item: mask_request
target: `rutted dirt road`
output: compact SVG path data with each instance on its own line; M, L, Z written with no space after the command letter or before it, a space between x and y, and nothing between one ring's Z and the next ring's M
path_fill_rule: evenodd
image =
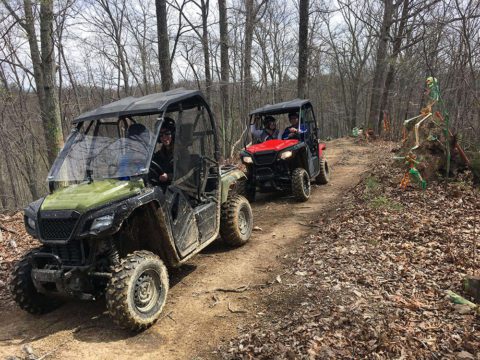
M216 356L212 353L221 342L236 335L238 326L256 316L256 306L273 290L266 283L282 279L277 269L280 258L287 257L293 247L301 245L303 239L313 229L307 224L332 207L334 200L359 182L362 173L371 165L373 148L355 145L350 139L340 139L327 143L327 156L333 172L331 183L325 186L314 186L312 197L307 203L294 203L291 198L275 196L261 197L253 206L255 226L260 227L262 231L255 231L249 243L243 247L232 250L215 243L192 260L189 264L171 273L171 287L162 318L151 328L140 334L134 335L116 327L106 313L104 303L70 303L51 313L40 317L29 315L12 305L2 306L0 310L0 355L2 359L9 357L27 358L29 351L34 353L34 358L51 359L102 359L125 358L145 359L158 358L177 359L210 358ZM237 292L224 291L237 288Z

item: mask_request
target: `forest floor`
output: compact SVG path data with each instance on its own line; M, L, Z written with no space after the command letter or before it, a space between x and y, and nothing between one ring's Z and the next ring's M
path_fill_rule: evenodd
M480 194L461 181L445 187L431 183L425 193L417 189L404 192L397 189L403 172L391 166L391 144L377 143L368 145L356 144L351 139L338 139L328 143L327 155L333 172L332 181L326 186L316 186L308 203L294 203L290 197L263 196L253 205L255 229L250 242L241 248L230 250L217 243L209 247L186 266L171 272L171 288L163 316L153 327L140 334L131 334L115 326L106 313L104 303L72 302L49 314L39 317L24 313L12 303L5 286L7 275L12 262L26 249L34 245L34 241L24 236L20 216L0 218L0 225L12 231L3 231L0 244L0 358L24 359L55 359L72 358L95 359L130 358L206 359L215 358L446 358L480 359L479 317L464 307L454 306L445 297L445 290L449 289L461 293L461 280L464 274L478 271L478 248L474 247L480 232Z

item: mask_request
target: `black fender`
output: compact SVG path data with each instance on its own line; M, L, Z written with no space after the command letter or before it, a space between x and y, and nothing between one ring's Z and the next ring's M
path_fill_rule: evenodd
M292 171L297 168L304 168L308 173L308 160L307 147L305 143L301 142L295 145L293 150L295 151L293 158L290 160L289 165L290 170Z
M107 205L100 209L96 209L84 215L83 215L76 229L82 229L75 238L89 238L93 240L97 238L113 237L120 248L125 254L136 250L143 249L151 251L160 256L164 262L169 266L176 266L180 260L175 247L166 208L165 196L161 187L152 187L133 197ZM95 219L109 214L113 214L114 218L110 227L101 231L93 231L89 228Z

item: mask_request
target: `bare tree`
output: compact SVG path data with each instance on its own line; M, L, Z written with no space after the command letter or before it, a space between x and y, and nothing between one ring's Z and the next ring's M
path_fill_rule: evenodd
M309 0L299 0L299 34L298 49L299 47L298 56L298 67L297 90L297 95L299 98L303 98L306 96L306 92L308 81L307 74L308 76L307 66L308 68L308 30L309 8Z
M165 91L169 90L173 84L173 79L171 67L169 45L167 18L166 0L156 0L157 29L158 33L158 47L160 70L162 82L162 90Z
M63 138L58 100L56 88L55 73L56 67L55 62L53 36L53 22L54 18L53 11L53 0L45 0L40 3L39 21L40 25L40 47L39 49L36 31L36 20L34 16L33 5L30 0L24 0L24 16L23 18L12 8L7 0L2 0L3 4L10 14L26 33L29 45L38 99L40 106L44 137L46 142L48 160L51 165L56 157L59 150L63 144Z
M393 0L383 0L384 7L383 12L383 18L378 37L378 45L376 54L374 75L372 85L370 107L368 119L368 124L376 124L378 119L381 117L380 108L380 99L383 89L387 64L386 60L390 33L390 29L392 22L394 8L394 4Z
M229 127L230 119L229 88L229 60L228 53L229 45L226 0L218 0L219 12L219 27L220 35L221 79L220 91L222 99L222 142L225 146L226 129ZM225 154L225 147L222 152Z

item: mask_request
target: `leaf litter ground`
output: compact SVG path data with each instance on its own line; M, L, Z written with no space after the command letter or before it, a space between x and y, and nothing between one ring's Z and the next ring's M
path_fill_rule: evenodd
M240 336L221 347L217 353L221 358L264 359L326 358L465 359L480 359L480 317L467 307L452 304L445 294L447 289L462 294L462 281L465 275L480 273L480 192L471 187L469 176L451 183L446 187L444 183L431 183L425 192L415 188L402 191L398 186L404 170L399 164L383 157L360 183L340 201L337 208L310 225L319 231L307 238L295 254L286 256L282 278L275 286L277 290L267 297L257 310L257 321L242 327ZM379 144L379 153L388 153L393 145Z

